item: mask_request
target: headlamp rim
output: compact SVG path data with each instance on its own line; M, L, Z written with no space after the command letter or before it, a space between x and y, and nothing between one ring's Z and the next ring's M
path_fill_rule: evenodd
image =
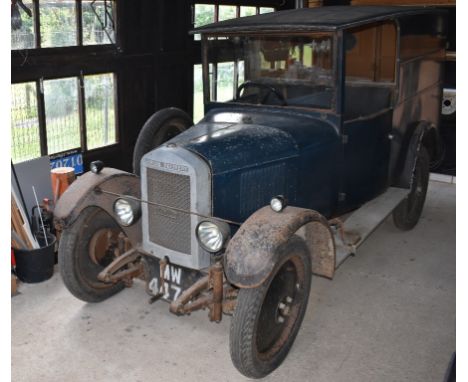
M211 219L207 219L200 221L197 225L195 229L195 234L198 242L201 247L208 252L215 254L220 252L225 249L229 241L231 232L228 224L224 222ZM217 227L218 230L222 237L222 243L221 247L217 250L212 250L214 249L209 248L204 244L200 238L199 233L199 227L204 223L210 223Z
M129 196L124 195L120 197L119 197L114 201L112 209L114 214L115 215L118 222L121 226L128 227L136 223L139 219L141 215L141 206L139 202L133 198ZM130 223L124 223L119 217L119 216L116 211L116 207L117 203L121 200L127 202L130 207L132 211L133 217Z

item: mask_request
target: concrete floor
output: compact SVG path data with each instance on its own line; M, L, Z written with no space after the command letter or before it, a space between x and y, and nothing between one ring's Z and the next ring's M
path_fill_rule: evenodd
M450 357L455 348L455 185L431 182L425 209L421 221L413 231L403 233L397 230L389 218L364 244L357 257L350 258L340 267L332 281L315 277L306 317L292 350L282 366L268 377L267 381L380 381L442 381ZM169 313L167 304L161 301L150 306L142 285L137 285L100 304L86 304L72 297L63 286L60 276L56 273L51 280L40 284L20 284L20 294L12 299L12 381L68 381L196 381L200 380L233 381L245 380L231 364L228 347L230 317L225 317L220 324L209 323L206 310L187 317L176 317Z

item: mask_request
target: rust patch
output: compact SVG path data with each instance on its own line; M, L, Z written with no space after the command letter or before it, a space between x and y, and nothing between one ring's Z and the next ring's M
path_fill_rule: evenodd
M237 298L239 290L239 289L234 288L231 286L226 286L222 305L223 313L228 315L232 315L237 305Z
M226 276L231 283L239 287L249 288L258 286L264 282L272 271L277 261L279 247L290 239L292 235L297 234L304 239L309 249L312 259L313 273L332 278L334 273L335 257L335 247L332 233L326 220L322 215L315 211L294 207L288 207L279 213L273 211L270 207L266 206L254 213L240 228L230 242L226 251L225 262L225 268Z
M101 188L123 195L129 195L140 199L140 178L135 175L119 170L111 168L105 168L98 174L88 172L81 176L74 182L70 186L60 198L57 203L54 213L54 225L60 231L72 225L81 212L87 207L94 206L101 208L113 217L113 204L118 197L99 192ZM128 227L121 226L122 230L130 242L125 245L135 247L141 242L142 238L141 220Z
M211 296L202 296L202 300L197 302L196 300L200 300L200 298L196 299L202 292L207 290L210 284L209 275L208 275L200 279L189 288L182 293L179 298L170 304L170 311L175 314L180 315L189 313L195 310L200 309L207 306L211 301Z
M223 269L221 263L217 263L212 267L211 267L209 272L210 282L210 286L212 289L212 303L210 311L210 321L220 322L222 318L222 314L223 288Z
M107 283L116 283L123 280L127 286L131 286L133 278L142 275L144 271L143 265L140 261L141 254L133 248L115 259L103 270L99 273L97 278L101 281Z

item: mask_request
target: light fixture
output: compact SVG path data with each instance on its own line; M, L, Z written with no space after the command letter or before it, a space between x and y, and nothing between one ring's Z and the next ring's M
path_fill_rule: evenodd
M224 248L227 242L230 235L230 230L229 225L223 222L205 221L201 221L198 225L196 229L196 235L199 242L202 247L207 251L213 253L219 252L220 250Z
M123 226L130 226L138 220L141 215L141 209L140 204L136 199L130 198L122 197L124 198L118 198L114 203L113 209L116 216L119 222Z
M98 160L97 160L90 163L90 168L91 172L96 173L94 174L99 174L103 168L104 167L104 163L102 161Z
M279 195L281 196L276 196L271 199L270 203L270 207L271 207L273 211L280 213L287 205L286 199L283 196Z

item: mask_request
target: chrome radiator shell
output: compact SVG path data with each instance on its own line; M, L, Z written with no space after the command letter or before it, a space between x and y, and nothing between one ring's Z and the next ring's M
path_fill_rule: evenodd
M210 254L199 246L195 233L196 226L204 219L194 214L183 213L176 210L180 209L190 211L206 216L212 216L211 179L211 170L208 164L201 158L195 154L181 147L164 145L146 154L141 160L141 185L143 200L159 204L142 203L143 250L159 259L167 257L171 263L194 269L202 269L210 266ZM174 209L162 207L164 206L174 207Z

